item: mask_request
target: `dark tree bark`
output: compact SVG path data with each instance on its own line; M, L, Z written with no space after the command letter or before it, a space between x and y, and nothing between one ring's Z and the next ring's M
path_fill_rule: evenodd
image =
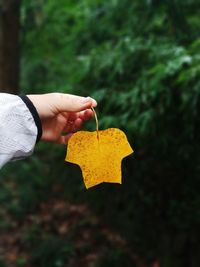
M20 19L20 0L0 0L0 92L18 93L19 87L19 53L20 55L19 46L19 41Z

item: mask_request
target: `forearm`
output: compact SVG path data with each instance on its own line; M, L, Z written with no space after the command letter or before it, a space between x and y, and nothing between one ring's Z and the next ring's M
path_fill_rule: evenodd
M37 121L37 114L36 110L30 111L31 103L27 104L24 97L23 100L18 96L7 94L0 93L0 168L4 165L9 161L24 158L32 154L36 142L38 137L42 134L37 131L40 129L39 123L41 123ZM36 117L34 119L34 113ZM34 109L34 105L32 108Z

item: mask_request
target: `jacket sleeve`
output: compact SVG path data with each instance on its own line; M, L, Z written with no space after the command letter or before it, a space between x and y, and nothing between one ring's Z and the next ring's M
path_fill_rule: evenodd
M42 133L41 121L35 108L31 101L25 96L20 97L15 95L0 93L0 168L8 162L8 161L21 159L27 157L33 153L34 147L36 143L40 138Z

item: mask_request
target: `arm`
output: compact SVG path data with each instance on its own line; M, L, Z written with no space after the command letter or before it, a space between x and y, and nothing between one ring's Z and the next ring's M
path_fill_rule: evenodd
M32 154L36 142L40 140L46 141L50 141L62 144L66 144L71 134L79 130L83 122L91 118L93 114L90 108L96 106L97 104L95 100L89 97L88 98L67 94L55 93L39 95L30 95L21 97L12 95L0 93L0 169L7 161L20 159L28 156Z
M34 118L29 109L22 99L18 96L7 94L1 93L0 96L0 168L7 162L11 160L16 160L31 155L37 139L39 136L38 128L35 123ZM38 126L40 122L39 117L38 117ZM36 117L38 113L35 111Z

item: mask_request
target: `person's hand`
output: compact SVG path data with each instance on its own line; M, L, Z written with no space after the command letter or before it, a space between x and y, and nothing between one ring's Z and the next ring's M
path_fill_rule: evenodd
M81 127L83 122L92 118L93 114L91 107L94 107L98 104L95 100L89 97L82 97L74 95L58 93L49 93L51 94L31 95L27 95L34 105L39 115L41 120L43 133L41 139L45 141L50 141L62 144L66 144L72 133L78 131Z

